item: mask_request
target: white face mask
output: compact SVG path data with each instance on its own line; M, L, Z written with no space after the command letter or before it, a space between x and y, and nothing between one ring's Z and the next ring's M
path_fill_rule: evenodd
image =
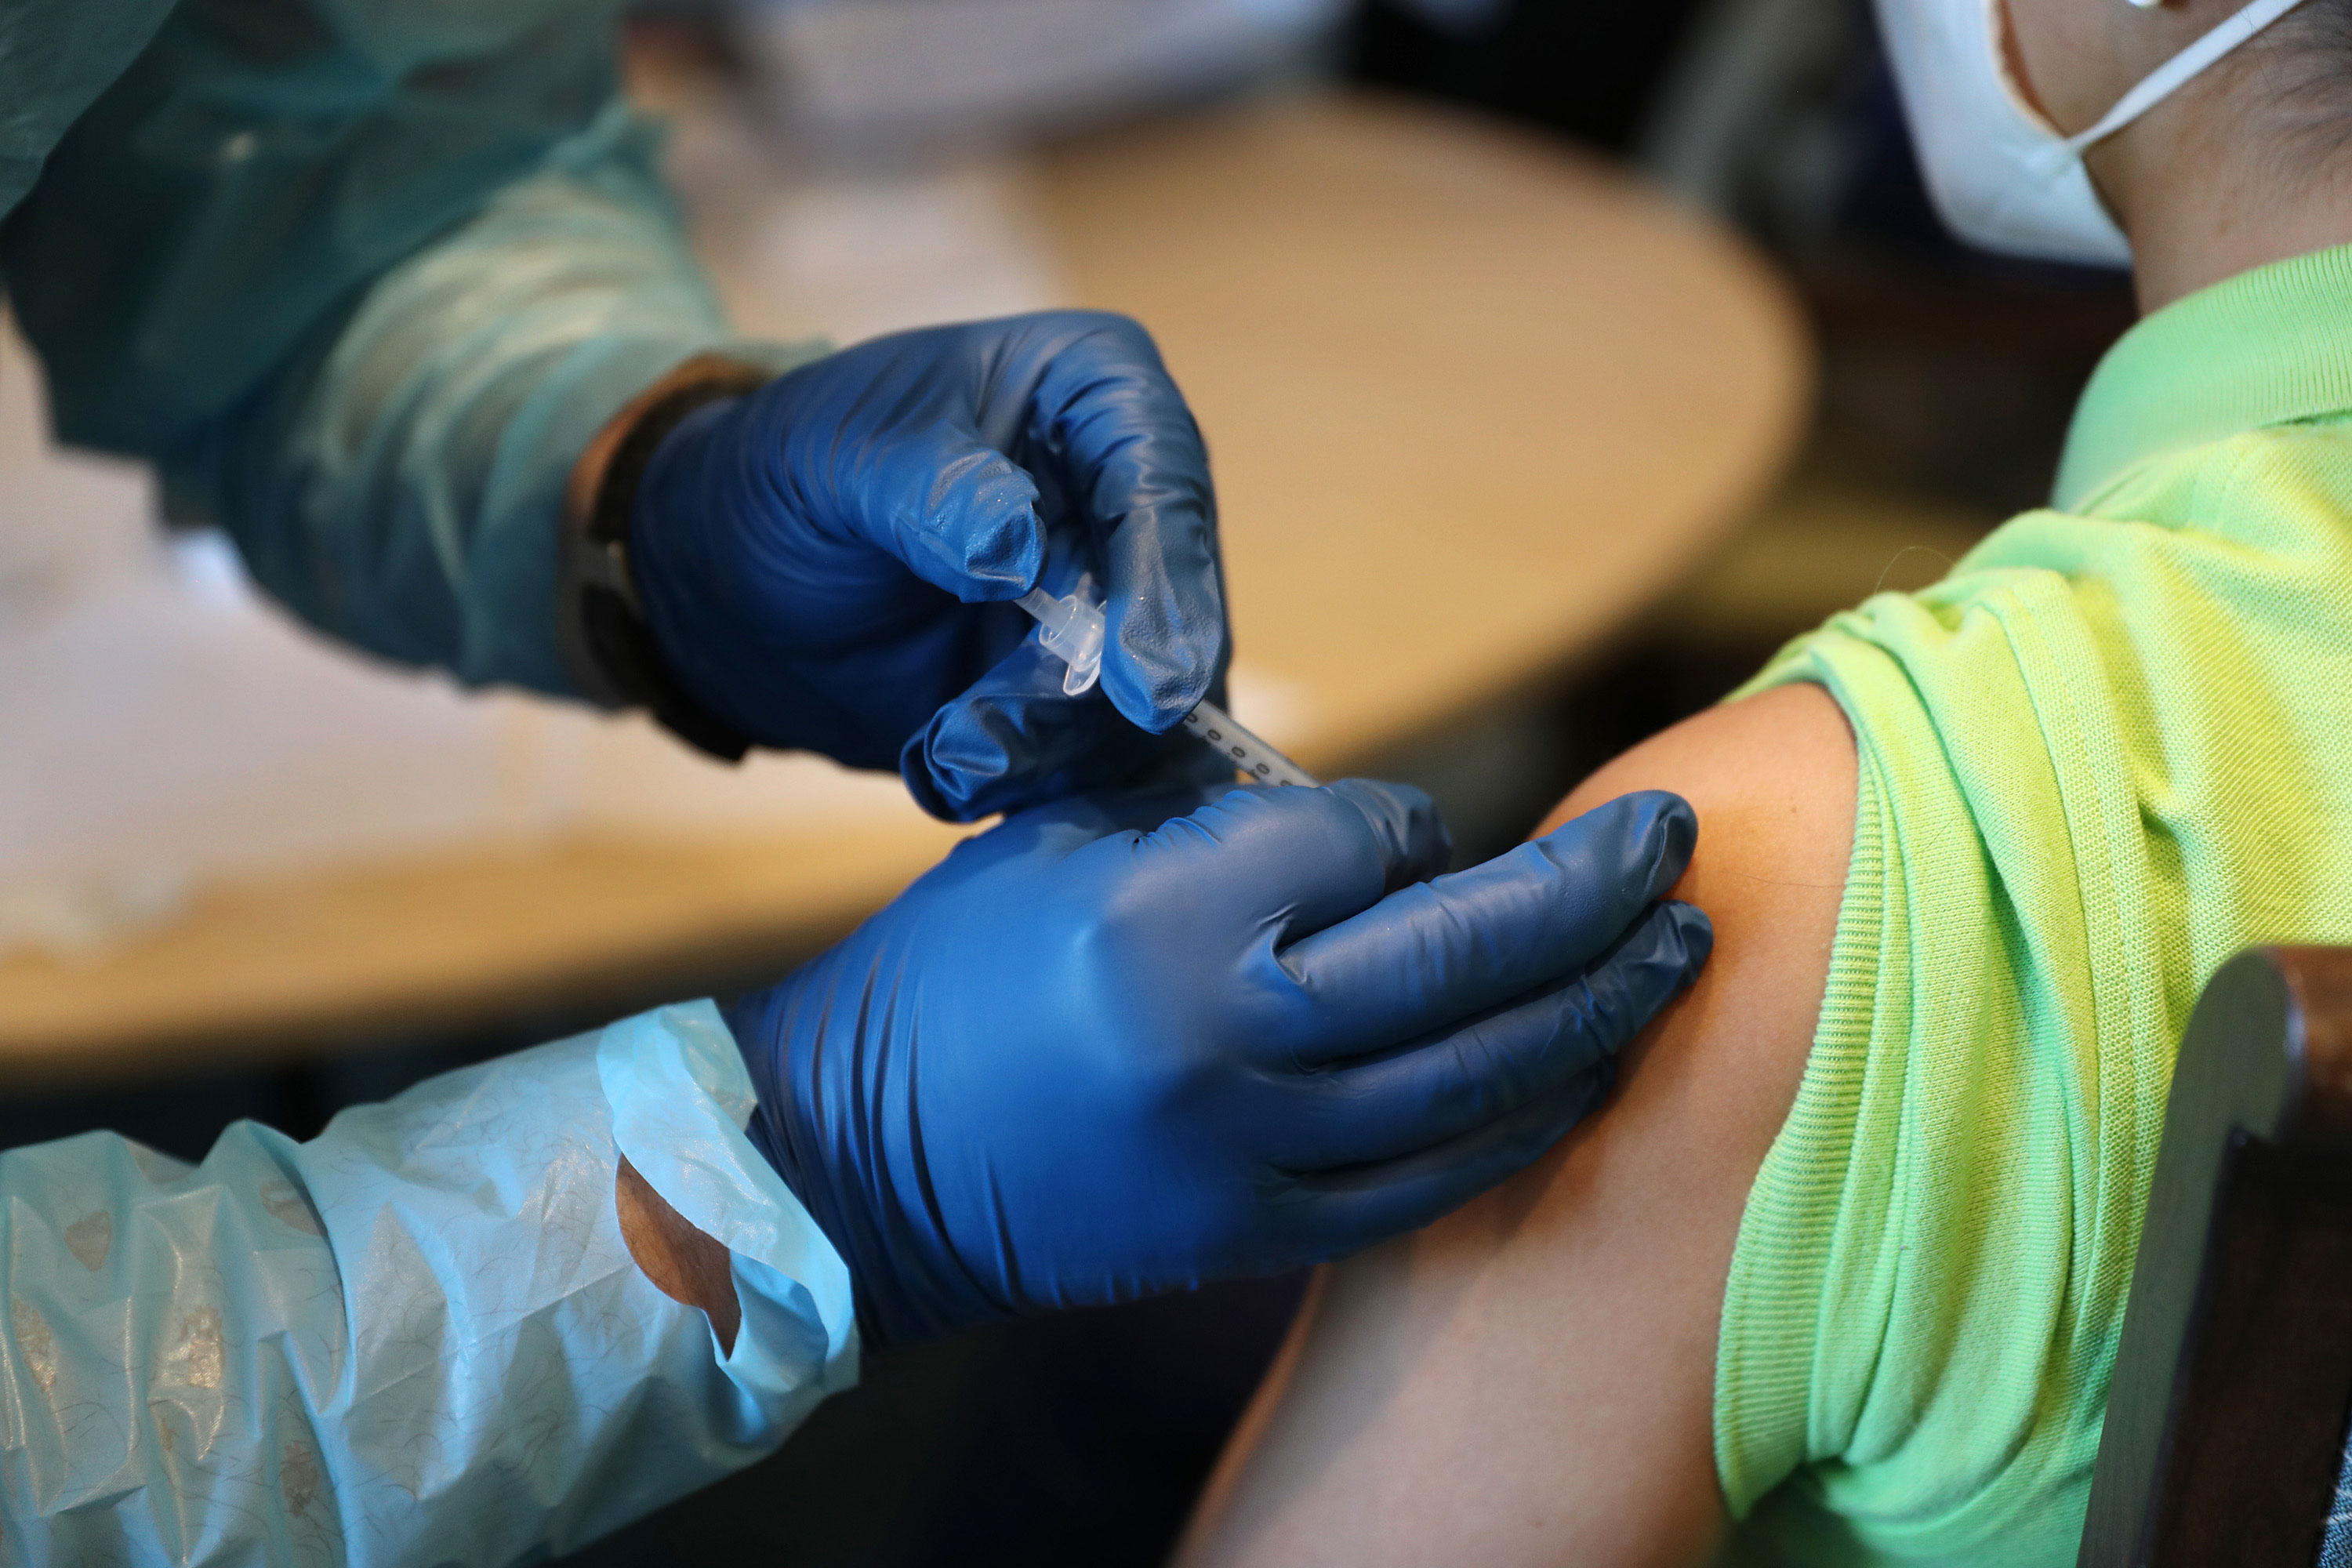
M2129 243L2103 206L2082 162L2084 152L2126 127L2221 58L2293 9L2301 0L2254 0L2128 92L2097 124L2075 137L2063 137L2032 106L2007 70L2004 0L1877 0L1878 16L1929 191L1945 222L1961 239L1989 250L2042 259L2128 266Z

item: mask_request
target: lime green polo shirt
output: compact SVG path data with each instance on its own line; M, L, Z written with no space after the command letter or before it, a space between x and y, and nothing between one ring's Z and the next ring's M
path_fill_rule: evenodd
M2077 413L2053 509L2013 519L1925 592L1879 595L1789 646L1747 689L1811 680L1831 691L1852 723L1859 758L1855 840L1822 1015L1799 1097L1750 1193L1727 1286L1715 1402L1717 1462L1745 1561L2071 1564L2074 1558L2178 1040L2204 980L2252 942L2352 942L2352 247L2244 273L2146 318L2105 357Z

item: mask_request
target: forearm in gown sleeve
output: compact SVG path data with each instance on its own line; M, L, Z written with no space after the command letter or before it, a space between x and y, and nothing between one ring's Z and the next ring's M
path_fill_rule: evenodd
M1 1154L0 1561L28 1565L109 1563L504 1563L565 1551L769 1452L824 1394L854 1381L856 1351L848 1279L838 1255L740 1131L753 1101L736 1047L713 1006L698 1002L427 1081L390 1102L347 1110L308 1144L247 1122L231 1128L196 1168L101 1132ZM704 1314L656 1290L635 1263L615 1220L614 1181L622 1152L684 1217L729 1247L743 1319L732 1350L722 1352Z
M711 351L781 371L816 352L733 340L654 165L657 138L616 95L616 6L593 0L488 0L464 6L372 5L361 0L184 0L147 49L55 149L33 194L0 232L0 259L19 321L45 361L60 437L156 461L174 516L226 527L265 587L321 629L389 658L446 668L464 681L572 690L555 641L557 530L565 479L593 432L641 390L690 355Z

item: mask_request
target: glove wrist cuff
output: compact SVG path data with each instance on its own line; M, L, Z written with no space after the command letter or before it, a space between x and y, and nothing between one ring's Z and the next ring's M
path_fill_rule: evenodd
M744 395L771 380L768 372L708 353L685 362L635 398L599 431L573 468L564 500L559 555L558 640L571 679L583 696L606 708L641 707L685 742L723 761L739 762L751 747L750 737L692 699L665 659L646 618L628 555L628 540L640 481L659 446L688 415L710 403Z

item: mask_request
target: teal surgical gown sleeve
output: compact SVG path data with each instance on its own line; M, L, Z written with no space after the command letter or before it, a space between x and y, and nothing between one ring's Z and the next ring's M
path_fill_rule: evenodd
M654 166L655 138L616 90L616 0L483 0L467 5L333 0L182 0L155 24L156 6L18 0L0 21L0 88L22 75L44 89L0 116L0 210L34 166L39 173L0 229L0 269L20 325L45 362L58 434L66 441L153 460L175 515L226 526L267 588L323 630L391 658L446 668L464 681L572 690L555 637L557 524L564 480L590 436L646 384L702 351L782 371L816 352L734 342Z
M396 1564L535 1562L605 1532L769 1451L823 1395L854 1380L856 1349L849 1281L838 1255L740 1131L754 1103L738 1050L714 1006L706 1002L669 1008L425 1082L387 1103L347 1110L307 1144L249 1123L233 1127L194 1168L105 1132L6 1152L0 1167L0 1561L30 1568L97 1563ZM704 1314L657 1291L633 1260L615 1221L615 1164L622 1152L685 1217L729 1246L743 1318L732 1352L721 1352Z

